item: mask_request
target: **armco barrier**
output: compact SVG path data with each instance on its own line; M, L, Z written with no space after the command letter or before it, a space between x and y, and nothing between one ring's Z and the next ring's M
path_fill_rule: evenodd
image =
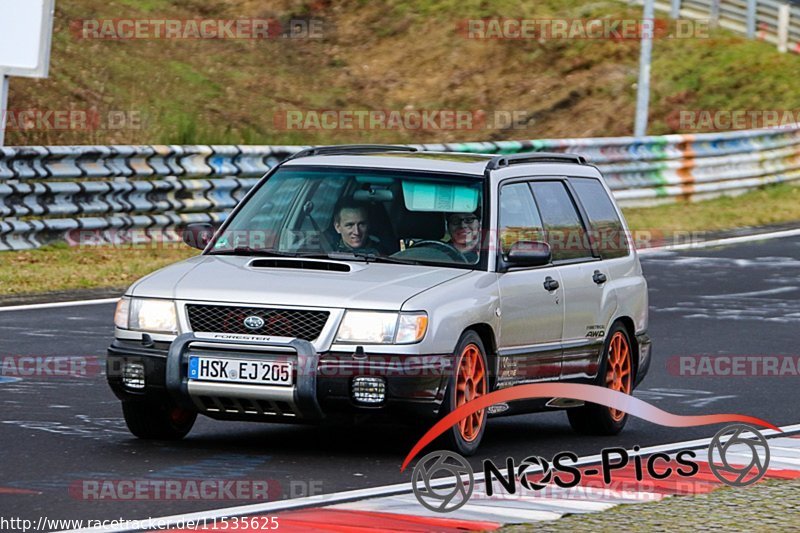
M655 0L656 10L670 12L673 18L705 19L716 25L744 35L750 38L755 38L775 44L780 52L790 52L800 53L800 7L797 3L773 0ZM644 0L632 0L638 4L642 5Z
M219 222L269 168L304 147L294 146L153 146L65 146L0 148L0 250L29 249L57 240L103 243L128 239L131 235L176 240L180 226L194 222ZM510 153L533 151L577 152L601 169L621 205L648 205L679 200L701 199L727 193L733 194L771 183L800 180L800 124L789 128L753 130L710 134L654 136L636 139L629 137L489 142L417 145L426 149L457 152Z

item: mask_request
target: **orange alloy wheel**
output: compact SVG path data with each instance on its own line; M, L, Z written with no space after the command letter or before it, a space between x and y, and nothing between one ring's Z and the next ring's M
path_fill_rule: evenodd
M456 378L456 408L476 398L486 394L487 383L484 362L478 347L471 343L466 346L462 352ZM459 431L462 438L468 442L474 441L479 434L484 420L484 409L470 415L459 422Z
M606 385L609 389L625 393L630 395L632 388L631 352L626 338L623 333L618 331L612 337L609 345L606 378ZM611 417L614 421L619 422L624 418L625 412L616 409L609 408Z

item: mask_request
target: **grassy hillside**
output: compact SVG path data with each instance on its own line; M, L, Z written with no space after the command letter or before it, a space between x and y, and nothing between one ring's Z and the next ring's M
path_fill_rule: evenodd
M34 130L8 132L8 145L45 144L181 143L281 143L403 142L627 135L632 131L639 46L637 41L557 40L467 40L455 30L461 20L483 17L533 18L639 18L642 10L618 1L540 0L410 0L272 1L236 0L58 0L50 78L45 80L12 79L9 109L92 110L102 117L115 110L142 122L131 127L85 131ZM800 109L800 90L795 79L800 70L800 56L777 54L773 45L745 40L723 31L714 31L711 39L660 39L655 42L650 134L669 133L676 129L675 113L680 109ZM230 40L83 40L70 33L69 23L77 19L159 18L186 19L195 18L310 17L323 21L322 39ZM287 131L274 128L273 113L301 109L395 110L412 109L503 110L523 113L528 121L524 128L465 131Z

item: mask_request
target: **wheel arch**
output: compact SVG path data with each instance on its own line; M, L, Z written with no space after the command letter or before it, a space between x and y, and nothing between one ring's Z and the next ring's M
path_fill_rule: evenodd
M467 326L464 330L464 332L471 330L475 332L480 337L486 351L487 365L489 373L489 391L494 390L497 379L498 368L497 367L497 344L495 332L491 325L484 323L477 323Z

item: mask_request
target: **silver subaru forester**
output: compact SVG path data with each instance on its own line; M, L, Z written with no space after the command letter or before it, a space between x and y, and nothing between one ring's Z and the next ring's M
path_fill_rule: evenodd
M204 251L201 255L162 269L134 283L119 302L115 316L115 339L108 353L108 383L121 401L128 429L142 439L180 439L190 431L198 413L217 419L308 423L367 414L395 416L424 428L463 404L495 390L534 382L561 381L599 385L629 394L644 377L650 363L647 286L624 220L598 170L576 154L542 153L503 155L462 154L420 151L410 147L365 145L310 148L277 165L254 187L219 228L197 223L184 229L183 241ZM445 434L446 444L463 455L475 453L490 417L557 409L566 410L572 428L585 433L618 434L628 415L611 408L558 398L493 405L463 419Z

